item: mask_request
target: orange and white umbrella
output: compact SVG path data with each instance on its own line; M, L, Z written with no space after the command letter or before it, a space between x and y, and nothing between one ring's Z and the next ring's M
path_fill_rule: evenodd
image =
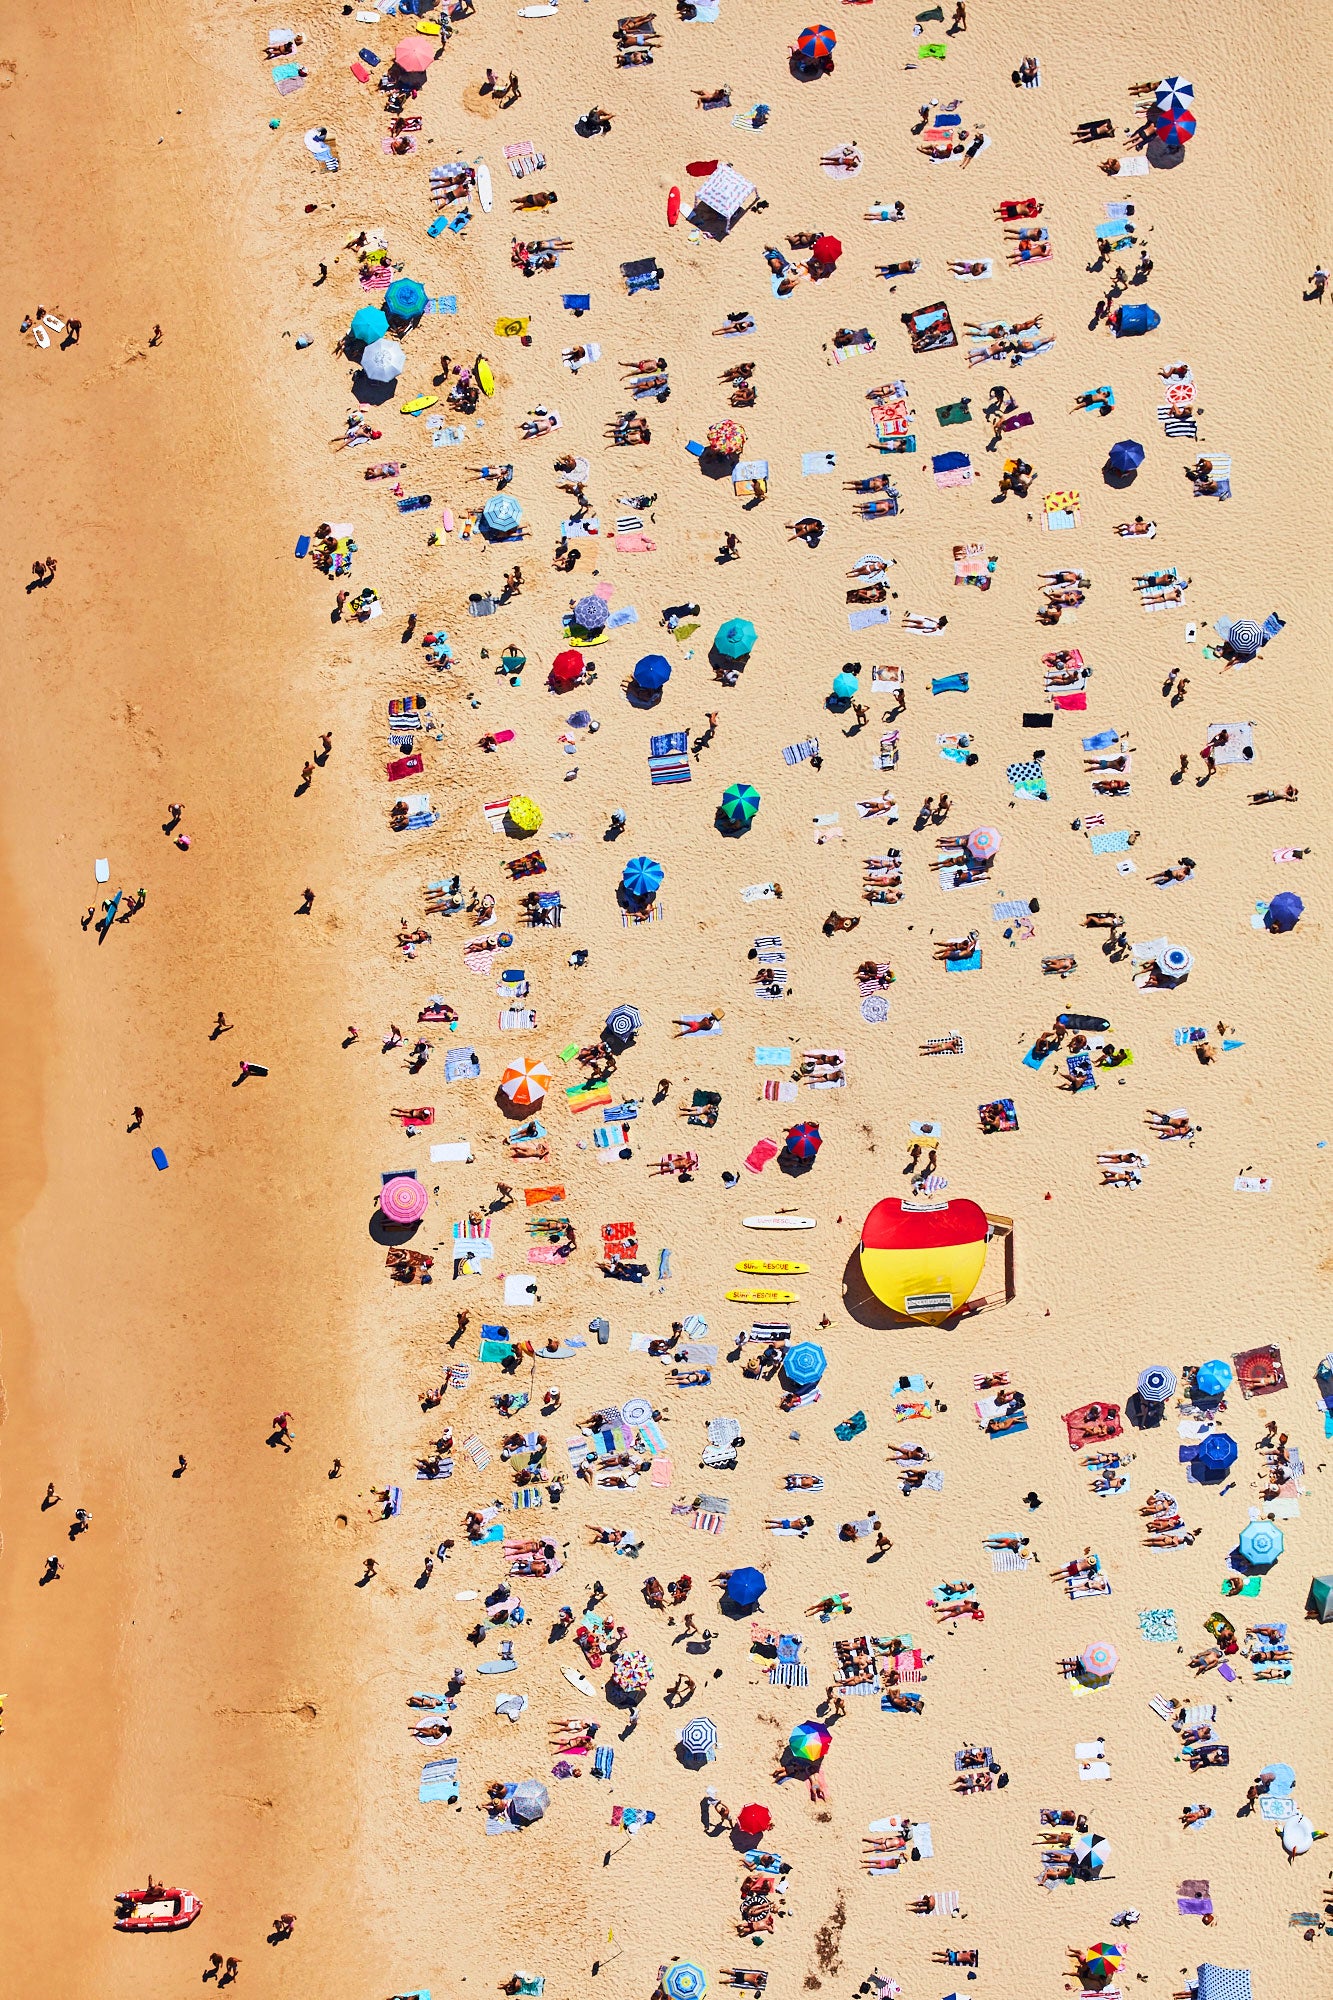
M526 1060L506 1069L500 1079L500 1089L512 1103L523 1107L538 1104L553 1085L551 1073L543 1063L533 1060Z

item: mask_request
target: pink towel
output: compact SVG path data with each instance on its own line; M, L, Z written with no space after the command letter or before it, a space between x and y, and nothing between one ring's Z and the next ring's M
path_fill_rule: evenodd
M765 1165L778 1154L779 1149L776 1143L767 1137L757 1142L745 1159L744 1164L748 1170L757 1174L762 1171Z
M629 532L615 535L614 545L618 552L627 553L655 552L657 544L641 532Z
M660 1456L654 1460L650 1476L651 1485L662 1488L668 1487L672 1482L673 1474L672 1459Z

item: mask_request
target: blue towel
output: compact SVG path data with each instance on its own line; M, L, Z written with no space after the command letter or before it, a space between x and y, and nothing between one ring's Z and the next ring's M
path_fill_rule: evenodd
M1022 1059L1024 1066L1036 1071L1040 1071L1046 1056L1036 1056L1033 1050L1029 1050Z
M945 692L969 692L969 675L966 671L932 679L931 686L932 696Z
M599 1746L594 1751L593 1775L597 1777L607 1779L611 1778L614 1756L614 1749L609 1746Z
M1082 749L1087 752L1094 752L1113 747L1120 740L1118 731L1109 729L1082 739Z
M947 972L965 972L980 969L982 962L982 954L979 946L967 959L945 960L945 967Z
M674 731L652 736L650 740L650 755L655 757L676 754L686 751L688 744L688 731Z
M591 301L589 292L582 294L562 294L562 302L565 309L578 313L589 310Z

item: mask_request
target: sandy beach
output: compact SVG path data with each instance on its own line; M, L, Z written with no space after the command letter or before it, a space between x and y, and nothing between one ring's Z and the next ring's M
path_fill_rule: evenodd
M1306 1617L1311 1578L1333 1572L1325 1400L1330 1254L1325 619L1318 582L1333 303L1302 302L1328 243L1329 178L1307 95L1319 14L1094 7L1074 21L973 4L959 34L881 1L836 7L833 72L800 82L787 53L811 15L725 0L713 22L658 11L652 64L616 66L616 11L589 1L532 19L478 0L405 110L416 151L394 157L380 76L414 23L298 2L291 10L112 8L94 42L77 19L12 18L0 59L10 197L7 721L0 764L5 1243L0 1263L0 1850L11 1887L0 1942L6 1992L166 2000L233 1954L246 1991L352 2000L544 1978L550 1999L649 2000L670 1961L765 1970L772 2000L818 1990L940 1995L1179 1994L1200 1962L1250 1970L1255 2000L1326 1986L1328 1848L1290 1857L1251 1785L1281 1763L1314 1830L1333 1816L1331 1628ZM911 1195L1008 1219L1015 1296L992 1243L978 1314L916 1323L868 1297L857 1242L874 1203ZM396 274L457 305L402 330L403 374L363 411L379 439L341 451L377 231ZM772 1933L738 1936L744 1855L704 1796L766 1806L785 1872ZM1142 176L1100 173L1137 119L1133 83L1192 78L1197 132ZM574 1476L606 1413L642 1397L655 1415L632 1492ZM740 1334L775 1315L827 1356L818 1400L794 1409ZM575 1644L594 1587L655 1675L632 1710ZM635 1110L610 1147L564 1098L617 1008L629 1008L605 1102ZM691 163L730 162L768 204L713 241L690 222ZM1062 1010L1104 1020L1125 1061L1070 1091L1069 1038L1034 1068L1023 1057ZM549 685L571 601L602 586L614 617L590 682ZM866 1635L923 1655L905 1678L829 1704L838 1642ZM190 1928L148 1938L115 1931L116 1893L153 1878L203 1899ZM1083 1815L1108 1852L1089 1878L1042 1888L1043 1809ZM548 1067L543 1158L515 1156L500 1075L525 1058ZM1194 1368L1276 1345L1286 1389L1189 1401ZM1090 911L1190 954L1187 984L1147 992ZM946 898L925 799L946 791L949 835L993 829L999 852ZM489 166L494 206L432 237L431 166ZM758 506L685 446L728 419L770 471ZM991 142L965 165L920 155L920 111L951 102ZM828 276L776 296L764 252L821 233L842 245ZM966 326L1039 316L1051 351L970 365ZM513 1582L525 1614L468 1639L526 1540L547 1537L562 1567ZM1229 1594L1241 1530L1274 1514L1286 1544L1255 1597ZM551 1794L540 1822L487 1839L486 1786L532 1778ZM559 570L563 455L581 458L597 533ZM1167 1702L1212 1704L1226 1767L1192 1771ZM1116 265L1152 264L1115 302L1161 315L1138 340L1089 323ZM862 1848L889 1814L929 1829L923 1857L871 1876ZM877 454L868 391L902 381L918 449ZM522 546L462 530L512 461ZM1084 711L1052 711L1042 655L1075 648L1091 671ZM408 1169L431 1196L415 1234L385 1230L380 1179ZM821 1800L778 1757L806 1718L828 1725ZM447 1739L414 1741L408 1698L459 1671ZM688 1321L712 1379L689 1387L644 1348ZM1032 202L1053 256L1012 266L1000 204ZM742 1164L804 1120L823 1141L807 1172ZM598 1264L609 1224L632 1222L645 1282L615 1283ZM1094 1402L1124 1411L1122 1435L1072 1451L1064 1415ZM914 354L902 316L944 300L959 344ZM351 524L350 576L292 554L322 524ZM758 633L733 686L710 665L710 640L733 617ZM1177 365L1192 372L1197 436L1168 435L1158 414ZM626 863L661 864L652 922L622 922ZM867 555L883 557L888 625L849 624ZM555 1750L551 1722L593 1719L615 1769ZM975 1797L954 1788L963 1746L988 1745L1007 1782ZM808 1683L774 1684L756 1630L797 1637ZM1086 601L1044 627L1040 575L1084 571ZM1144 1506L1166 1491L1194 1543L1146 1548ZM987 1432L979 1380L1021 1392L1026 1428ZM809 1050L841 1050L845 1088L787 1090ZM489 1258L456 1272L450 1230L490 1207ZM868 855L901 850L901 901L863 901ZM900 497L893 518L861 518L846 483L886 474ZM689 783L652 783L652 739L685 733ZM1210 1485L1181 1454L1220 1429L1239 1457ZM698 1639L642 1589L689 1574ZM1290 1680L1260 1676L1258 1623L1287 1626ZM1132 202L1134 244L1089 270L1114 203ZM510 259L525 231L574 245L529 278ZM1055 1572L1089 1549L1110 1594L1073 1598ZM631 400L626 364L662 356L671 398ZM676 1733L698 1714L717 1725L717 1758L687 1766ZM1222 651L1227 620L1282 621L1248 660ZM495 910L432 912L427 885L457 877ZM458 1802L419 1800L423 1764L455 1755ZM1188 594L1149 613L1132 579L1173 567ZM302 88L282 95L265 41L290 26ZM1177 1378L1155 1425L1130 1400L1151 1365ZM709 1578L754 1564L768 1587L742 1611ZM532 1426L549 1444L521 1485L501 1443ZM544 1263L530 1222L567 1216L578 1247ZM1187 465L1229 459L1230 499L1193 494ZM444 399L483 355L495 384L471 412ZM996 384L1033 422L987 448ZM654 706L623 685L656 652L672 671ZM731 784L761 795L748 831L716 824ZM982 964L955 977L934 948L976 930ZM394 1245L434 1256L431 1285L394 1282ZM1136 1186L1102 1186L1098 1154L1142 1154ZM739 1424L735 1467L707 1464L708 1424ZM523 796L544 816L527 836L482 808ZM1096 1451L1129 1457L1124 1491L1094 1493ZM423 696L411 773L391 702ZM887 1009L861 1006L864 961L892 967ZM1074 1745L1102 1738L1111 1781L1083 1783ZM1060 1670L1097 1641L1119 1654L1110 1677ZM1095 1940L1124 1951L1108 1981L1073 1969ZM1144 447L1132 485L1102 474L1117 440ZM395 831L391 802L421 790L433 823ZM1027 1570L993 1567L987 1539L1026 1538ZM1045 532L1046 496L1076 493L1077 527ZM560 895L559 928L524 923L533 889ZM616 449L606 427L637 410L652 442ZM486 618L468 614L519 563L523 586ZM742 1226L784 1208L816 1220L799 1235ZM945 1617L951 1581L970 1583L984 1619ZM358 624L336 595L370 586L384 614ZM1291 889L1305 912L1284 935L1262 918ZM974 477L940 487L931 460L958 450ZM903 1492L903 1445L943 1479ZM39 301L62 326L43 349L23 327ZM620 265L647 258L661 287L629 293ZM693 1092L721 1093L714 1125L686 1125ZM829 692L850 661L867 722ZM1225 1618L1239 1650L1193 1671ZM451 1432L449 1480L413 1470ZM781 998L753 985L781 936ZM736 364L753 363L754 407L729 402ZM1190 1136L1155 1138L1148 1111L1180 1112ZM504 151L524 141L546 166L519 180ZM484 1324L530 1345L499 1367ZM678 1019L717 1013L719 1034L678 1037ZM495 1504L506 1546L464 1526ZM467 1047L480 1075L446 1081L446 1057ZM507 936L476 976L462 947ZM1127 756L1128 795L1091 790ZM1031 489L996 492L1020 452ZM418 1024L436 994L457 1023ZM1106 383L1113 412L1073 407ZM303 140L329 133L337 174Z

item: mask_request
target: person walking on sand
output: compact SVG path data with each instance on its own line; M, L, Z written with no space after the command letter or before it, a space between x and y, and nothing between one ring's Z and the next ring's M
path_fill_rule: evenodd
M234 1982L238 1976L240 1965L239 1959L234 1956L228 1956L225 1962L225 1972L223 1980L218 1984Z
M216 1979L222 1970L224 1962L222 1953L215 1951L209 1955L209 1970L205 1975L205 1979L211 1975Z
M504 94L499 100L501 109L509 108L520 99L522 95L517 74L511 70L504 88Z
M301 784L303 788L308 788L312 781L314 773L314 766L308 759L303 765L301 775Z
M210 1036L210 1040L215 1040L222 1034L230 1031L232 1025L227 1020L223 1011L218 1010L216 1018L215 1026Z
M377 1560L372 1556L368 1556L364 1560L363 1582L367 1582L376 1576L378 1568Z
M290 1427L291 1412L285 1411L277 1414L272 1421L272 1429L276 1440L281 1443L286 1451L290 1452L295 1437Z
M1317 265L1308 281L1309 289L1305 296L1307 302L1322 303L1329 280L1330 274L1322 265Z
M47 1558L45 1571L41 1580L43 1584L53 1580L58 1580L63 1573L63 1566L58 1555L53 1554Z
M333 740L332 731L321 734L321 753L326 760L331 753Z
M285 1940L292 1936L297 1919L295 1914L285 1913L275 1918L273 1927L275 1936L278 1940Z
M150 348L154 348L160 345L164 337L160 324L155 324L153 331L148 343ZM228 1961L229 1968L232 1962Z
M50 1508L59 1504L60 1498L55 1491L54 1482L48 1482L46 1493L41 1504L41 1511L45 1512Z
M312 910L316 892L310 887L306 887L303 891L302 906L298 914L310 914Z
M966 6L963 0L956 0L951 23L946 33L951 36L959 33L966 32L967 26Z

